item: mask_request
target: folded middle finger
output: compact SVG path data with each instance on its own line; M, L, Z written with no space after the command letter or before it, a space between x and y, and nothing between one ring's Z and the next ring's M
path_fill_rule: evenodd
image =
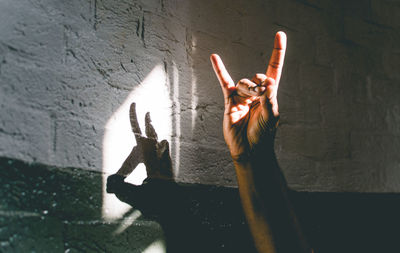
M262 86L256 84L248 79L241 79L236 86L238 95L242 97L252 97L259 96L263 94L266 88Z

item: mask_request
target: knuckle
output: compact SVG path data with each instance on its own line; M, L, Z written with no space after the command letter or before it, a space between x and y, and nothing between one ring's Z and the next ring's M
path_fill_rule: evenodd
M277 69L282 66L279 62L273 61L272 60L269 64L269 66L271 66L273 68Z
M248 79L244 78L240 80L239 83L239 84L243 84L247 83Z
M265 74L259 73L258 72L255 76L255 78L261 80L265 80L267 78Z

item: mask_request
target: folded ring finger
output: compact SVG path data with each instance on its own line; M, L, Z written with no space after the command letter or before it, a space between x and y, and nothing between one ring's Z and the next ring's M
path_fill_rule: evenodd
M261 85L267 78L268 77L264 74L261 74L260 73L256 74L255 76L252 76L254 77L250 80L254 83L258 85Z
M237 87L236 85L238 95L244 97L248 97L259 96L263 94L265 90L265 87L257 85L257 84L253 82L248 79L243 79L238 82Z

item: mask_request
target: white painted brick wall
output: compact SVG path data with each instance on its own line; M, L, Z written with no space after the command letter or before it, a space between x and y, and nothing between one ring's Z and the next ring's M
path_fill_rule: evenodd
M210 53L216 52L221 55L235 80L264 71L272 48L273 37L276 31L283 30L288 34L288 49L279 94L281 125L277 138L276 149L279 160L289 183L294 189L313 191L349 191L400 192L400 136L400 74L400 36L399 3L395 1L314 1L277 0L263 1L228 0L214 1L153 0L149 1L91 0L2 0L0 4L0 82L1 88L0 155L61 166L75 166L99 171L104 169L106 137L113 129L106 129L107 122L115 120L115 113L130 99L141 99L139 117L142 123L145 111L152 112L156 130L169 139L178 181L235 186L236 182L233 167L223 140L221 125L223 109L222 95L208 59ZM151 85L142 85L158 65L166 78L161 80L167 92L163 95ZM134 137L128 133L125 138L128 145L121 144L120 157L116 159L120 164ZM153 93L166 99L166 104L150 99ZM156 118L158 104L166 112ZM119 169L117 161L108 172Z

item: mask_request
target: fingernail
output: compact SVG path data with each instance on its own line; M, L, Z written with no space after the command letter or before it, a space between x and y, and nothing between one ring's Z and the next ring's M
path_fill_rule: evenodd
M256 86L258 87L255 87L255 92L260 93L264 91L265 91L265 87L260 86Z

